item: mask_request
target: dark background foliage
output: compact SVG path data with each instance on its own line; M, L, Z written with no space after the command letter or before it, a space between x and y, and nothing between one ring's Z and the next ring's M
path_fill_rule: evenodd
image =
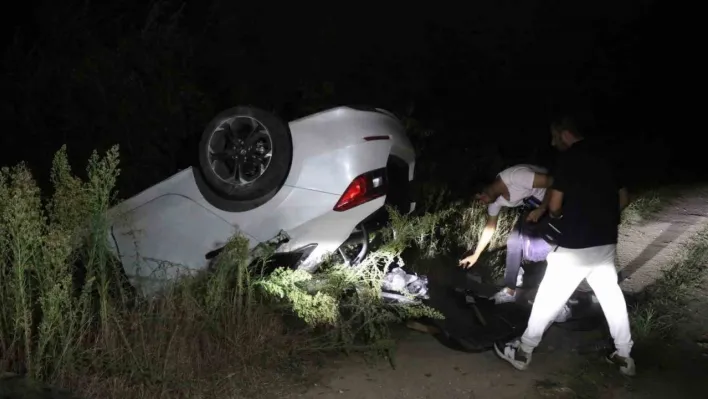
M452 7L435 4L405 5L334 3L306 6L296 3L243 3L218 0L190 1L163 0L146 3L134 0L98 2L71 0L56 2L44 0L19 4L15 12L6 14L0 112L3 123L1 164L8 165L25 160L45 182L53 153L66 142L71 158L83 161L94 148L102 150L117 142L121 148L122 172L119 188L122 198L131 195L193 163L201 130L216 113L240 103L266 108L289 120L338 104L370 104L410 117L418 128L411 130L420 153L418 177L467 192L478 182L513 162L553 163L548 123L553 112L579 111L593 114L593 133L604 140L632 176L634 185L693 177L703 169L693 166L702 150L677 139L674 108L680 92L670 72L679 52L667 29L672 13L666 2L648 0L620 2L484 1Z

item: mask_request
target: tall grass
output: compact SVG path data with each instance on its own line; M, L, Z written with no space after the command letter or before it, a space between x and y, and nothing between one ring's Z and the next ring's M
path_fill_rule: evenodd
M641 301L633 308L630 314L635 340L639 342L664 343L668 340L675 337L675 332L681 321L688 317L687 304L692 298L692 291L705 280L705 272L708 267L708 228L704 228L693 236L683 247L671 266L651 285L646 288L640 297Z
M292 346L292 339L282 333L282 322L276 313L256 302L246 269L247 241L236 236L217 260L213 274L181 281L157 300L147 302L135 296L126 283L120 266L106 246L108 222L105 217L113 195L113 186L119 173L117 147L100 157L95 152L87 166L87 179L81 180L71 173L64 147L55 156L51 176L55 192L44 202L29 170L23 164L0 170L0 301L3 305L0 321L0 350L2 371L11 371L34 379L63 385L91 397L158 397L164 394L183 396L249 389L248 384L257 374L247 372L255 363L264 367L280 363ZM238 382L228 380L227 375L238 371Z
M654 215L661 210L671 202L671 197L675 197L678 190L673 190L669 191L665 190L654 189L639 192L633 195L630 203L622 214L622 225L626 225L639 224L648 220Z
M94 154L87 169L88 182L80 182L70 174L64 148L56 155L51 177L56 188L53 196L44 205L40 197L40 193L29 171L23 164L0 171L0 235L2 285L1 294L3 309L0 337L4 368L26 371L28 375L37 378L53 378L79 360L80 354L76 350L94 321L89 316L94 306L100 307L101 328L106 328L109 307L106 292L113 275L108 269L102 242L95 235L100 219L97 215L104 204L117 174L117 149L113 148L103 159ZM80 259L85 267L84 281L77 285L74 280L75 263ZM104 290L95 302L92 294L95 289Z
M505 269L506 243L508 236L521 214L518 209L508 208L504 208L500 214L497 224L497 228L486 251L479 261L481 264L485 265L490 273L491 279L496 280L502 277ZM483 229L486 223L487 211L487 207L478 202L473 202L460 209L458 244L469 250L475 247Z
M4 307L0 317L0 371L9 371L52 384L59 384L87 397L115 398L168 397L214 397L268 392L276 395L296 383L286 365L300 364L306 354L326 350L373 350L388 353L392 348L389 324L411 317L441 316L425 306L388 304L381 299L380 288L386 265L396 259L407 245L425 245L435 239L428 216L407 221L413 228L389 240L357 269L333 263L316 275L284 269L263 276L262 267L269 251L251 252L246 239L235 235L206 272L183 278L166 288L157 298L143 299L135 293L106 243L110 220L105 219L113 198L113 187L119 175L117 146L101 156L94 152L88 163L85 180L73 175L64 147L55 156L50 177L54 188L50 198L43 199L30 171L22 164L0 170L0 300ZM294 323L287 316L292 315L302 322Z
M392 214L391 223L393 229L411 237L405 242L411 242L422 249L421 256L430 257L437 255L472 251L476 246L487 219L487 206L471 198L453 201L451 191L444 185L433 183L427 183L420 190L421 215L413 217ZM508 236L521 214L520 209L504 208L500 213L496 231L486 250L479 259L476 269L482 271L481 275L495 281L504 274L506 250L506 241Z

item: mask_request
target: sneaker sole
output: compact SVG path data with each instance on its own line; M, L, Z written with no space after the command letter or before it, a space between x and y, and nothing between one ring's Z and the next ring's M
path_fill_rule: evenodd
M636 376L636 371L630 372L623 371L621 366L620 366L611 360L607 358L605 358L606 362L611 365L619 367L619 370L621 374L629 377L633 377ZM495 348L496 350L496 345Z
M578 300L570 299L567 304L570 306L574 306L578 304L579 302ZM528 304L532 305L534 304L534 300L532 299L527 300Z
M512 303L516 302L516 298L515 297L510 299L498 300L493 298L489 298L493 301L494 301L495 305L498 305L508 303Z
M520 363L516 361L509 359L498 349L497 344L494 344L494 350L498 357L503 360L509 363L511 366L520 371L524 371L528 368L528 364Z
M496 302L495 300L495 305L500 305L509 303L513 303L517 302L513 300L511 301L506 301Z

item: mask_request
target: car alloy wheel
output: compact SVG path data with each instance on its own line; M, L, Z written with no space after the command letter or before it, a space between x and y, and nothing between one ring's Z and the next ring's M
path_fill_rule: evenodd
M273 155L273 146L271 137L267 128L257 120L249 116L237 116L229 120L224 121L211 135L208 145L208 161L215 175L222 181L235 187L243 186L253 183L265 173L269 166Z

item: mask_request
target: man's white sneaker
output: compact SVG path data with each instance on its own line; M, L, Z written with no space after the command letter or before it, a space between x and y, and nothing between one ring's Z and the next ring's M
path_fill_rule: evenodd
M574 306L578 304L579 302L578 300L574 299L569 299L567 303L566 302L566 306ZM529 305L533 305L534 303L534 299L529 299L528 302Z
M567 303L560 311L556 316L554 322L559 323L563 323L567 321L571 316L571 310Z
M518 288L523 286L523 279L524 273L525 273L523 268L520 268L519 271L518 276L517 274L516 287Z
M623 375L630 376L636 376L636 366L634 360L630 357L623 357L619 356L617 350L610 355L606 357L606 361L611 364L618 366L620 371Z
M497 355L502 359L510 363L515 368L522 371L526 370L531 361L532 355L523 351L520 346L520 340L515 340L504 344L495 343L494 348Z
M514 302L516 299L514 295L510 294L505 290L507 289L502 289L490 298L497 304L497 305L505 303Z

